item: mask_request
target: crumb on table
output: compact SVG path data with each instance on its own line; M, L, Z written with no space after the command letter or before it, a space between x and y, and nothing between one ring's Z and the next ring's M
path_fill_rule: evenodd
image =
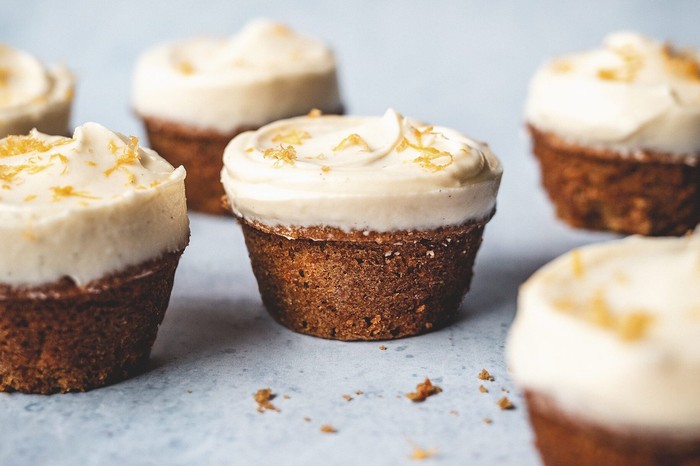
M425 381L416 385L416 392L407 393L405 396L414 402L422 402L427 398L442 392L441 387L432 384L429 378L426 378Z
M479 373L478 375L478 379L488 381L494 381L495 379L486 369L482 369Z
M263 389L259 389L254 395L254 399L258 404L257 408L258 412L262 413L266 410L270 410L279 412L280 410L270 401L276 397L276 395L272 393L270 388Z
M510 410L516 408L508 398L504 396L505 397L501 397L498 401L498 406L503 410Z
M320 427L320 431L324 433L336 433L338 432L337 429L333 427L334 426L327 424L325 424Z

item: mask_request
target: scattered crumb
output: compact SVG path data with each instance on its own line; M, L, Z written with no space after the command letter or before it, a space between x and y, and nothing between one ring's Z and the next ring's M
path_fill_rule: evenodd
M479 385L479 391L482 393L487 393L489 392L487 388L483 385Z
M384 351L388 349L385 345L380 345L379 348L380 350Z
M449 411L449 414L454 416L458 416L459 414L459 412L457 410L453 409Z
M482 369L479 373L478 375L478 379L483 380L494 381L495 379L486 369Z
M361 395L365 393L361 390L356 390L355 393L357 395Z
M483 419L483 423L488 425L493 423L491 422L493 422L491 418L485 417Z
M337 429L330 425L326 424L320 427L320 431L324 433L337 433Z
M307 423L311 422L311 418L307 416L304 416L303 418L304 422L308 422Z
M501 387L501 391L505 393L510 393L510 391L504 387L502 389Z
M258 412L262 413L266 410L281 411L270 401L277 396L272 393L270 387L265 389L260 389L254 394L254 399L258 404L257 408Z
M348 402L353 400L353 397L352 396L348 394L345 394L341 397L347 401L348 401Z
M194 392L190 389L188 389L187 392L188 394L192 394Z
M504 396L498 400L498 406L503 410L510 410L516 408L508 398Z
M283 397L283 399L288 400L290 399L290 396L286 394L284 394Z
M424 460L435 456L438 452L437 448L432 448L428 450L421 448L417 446L414 446L409 458L413 460Z
M432 384L429 378L426 378L424 382L416 385L416 392L407 393L405 396L414 402L421 402L430 396L440 393L442 391L441 387Z

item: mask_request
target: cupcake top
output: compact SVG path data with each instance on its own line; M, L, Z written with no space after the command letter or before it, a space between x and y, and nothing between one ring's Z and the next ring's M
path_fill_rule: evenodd
M507 356L512 375L522 388L549 395L568 410L599 423L697 435L700 431L700 256L700 229L695 234L682 238L650 238L634 237L577 249L558 258L535 273L520 289L517 315L508 339Z
M551 61L538 70L531 82L526 108L526 120L538 129L553 132L576 143L613 149L625 153L646 150L668 153L700 156L700 56L695 50L678 50L667 44L634 33L624 32L607 36L601 49L568 55Z
M139 146L137 138L123 136L95 123L88 123L77 128L72 138L47 135L34 130L27 135L5 137L0 142L0 285L29 286L51 283L67 276L79 285L172 251L184 249L189 236L184 190L185 171L182 167L175 169L153 151Z
M297 34L283 24L258 20L249 23L238 35L226 38L196 38L177 43L161 45L146 51L137 62L133 83L133 104L136 112L145 117L154 117L224 133L247 127L257 127L277 119L304 114L315 107L328 112L339 112L341 107L333 52L318 40Z
M272 226L335 227L345 231L358 230L385 231L430 229L488 218L493 212L503 167L486 145L468 138L451 129L424 124L407 118L390 109L382 117L319 116L318 112L269 124L254 132L244 133L231 140L224 153L223 184L234 213L239 217Z
M25 52L0 44L0 138L10 134L23 134L34 128L53 134L67 134L72 100L74 91L74 79L66 68L59 66L47 69L39 60Z

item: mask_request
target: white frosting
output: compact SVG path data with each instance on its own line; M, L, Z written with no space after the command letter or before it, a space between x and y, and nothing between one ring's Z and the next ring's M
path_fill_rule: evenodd
M521 288L518 300L518 311L507 342L507 360L514 379L523 388L550 396L566 411L602 424L670 433L697 435L700 429L700 229L694 235L682 238L645 238L637 237L581 248L558 258L535 273Z
M308 116L279 121L252 132L243 133L232 140L225 150L222 181L235 215L269 225L296 226L329 226L349 230L391 231L396 230L430 229L488 217L494 209L502 171L500 163L485 144L472 140L451 129L423 125L390 110L382 117Z
M79 285L159 256L165 252L181 250L187 244L189 233L184 191L185 172L182 167L175 169L151 150L138 147L136 138L128 138L94 123L88 123L77 128L72 138L45 135L34 130L26 136L10 136L0 141L0 284L19 286L51 283L65 276L71 277Z
M341 107L333 52L318 40L296 34L282 24L259 20L249 23L238 35L228 38L196 38L179 43L162 45L149 50L141 56L136 67L133 83L133 104L136 112L143 116L158 118L225 133L244 127L257 127L278 119L305 114L314 107L327 112L337 112Z
M12 134L24 134L34 128L48 133L64 135L68 133L71 107L74 91L74 79L65 67L59 67L48 69L34 57L22 51L0 44L0 137Z
M680 154L700 154L700 56L694 51L677 52L657 41L632 33L617 33L606 38L602 49L574 54L554 60L538 70L531 82L526 108L526 120L539 129L553 132L563 137L588 146L599 146L625 152L632 152L645 149Z

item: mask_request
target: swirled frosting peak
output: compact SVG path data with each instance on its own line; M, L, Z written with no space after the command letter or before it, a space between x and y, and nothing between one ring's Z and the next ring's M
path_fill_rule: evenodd
M196 127L226 133L245 127L256 127L278 119L307 113L310 109L316 107L328 112L338 112L341 107L333 53L326 45L315 39L298 34L283 24L262 20L249 22L237 35L226 38L195 38L177 43L160 45L145 52L138 61L133 79L133 99L135 110L142 116L159 118Z
M577 249L553 261L534 274L521 288L518 299L518 312L508 339L507 353L510 370L521 387L551 397L567 411L602 425L692 435L700 435L700 278L700 228L695 234L681 238L650 238L634 237Z
M686 155L700 155L700 55L695 50L679 50L667 44L630 32L608 35L600 49L578 53L558 58L542 66L532 79L526 109L526 120L539 129L553 132L560 136L585 145L606 147L625 152L650 150Z
M502 170L500 163L485 144L470 139L451 129L422 124L389 109L382 117L321 116L315 111L309 115L276 122L234 138L225 150L222 181L233 210L238 216L270 225L299 226L330 226L348 230L368 230L379 231L425 229L460 224L489 216L494 208Z
M184 192L184 168L175 169L153 151L139 146L137 138L123 136L93 122L77 128L72 138L46 135L35 130L26 135L12 135L0 140L0 238L0 285L38 285L55 281L67 275L80 285L126 267L185 247L189 234Z
M12 134L23 134L34 128L53 134L66 134L68 130L74 83L71 74L63 67L48 69L36 58L20 50L0 44L0 137Z

